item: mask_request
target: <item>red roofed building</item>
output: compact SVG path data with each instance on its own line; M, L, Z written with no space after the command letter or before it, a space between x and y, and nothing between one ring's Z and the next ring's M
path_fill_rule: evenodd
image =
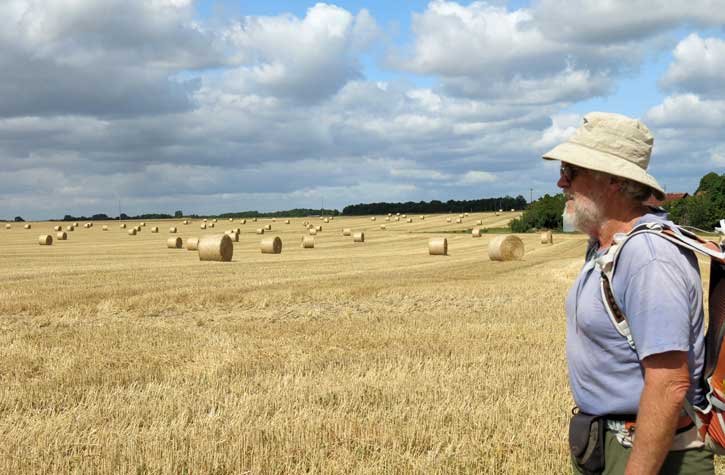
M661 201L656 198L652 195L644 204L649 206L658 207L673 201L685 198L689 196L689 193L685 192L686 193L666 193L665 199Z

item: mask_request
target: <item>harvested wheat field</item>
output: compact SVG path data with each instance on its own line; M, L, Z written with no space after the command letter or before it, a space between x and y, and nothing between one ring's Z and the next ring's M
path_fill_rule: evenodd
M38 246L38 233L51 233L54 223L34 223L30 231L19 226L1 230L3 251L0 255L0 377L0 473L156 474L425 473L568 473L567 424L571 403L564 360L564 295L581 266L586 241L582 235L557 235L554 244L541 245L539 234L519 235L526 247L522 261L491 262L486 252L494 233L473 240L469 231L481 219L486 229L503 225L517 213L472 213L460 224L446 223L447 214L387 223L386 231L368 217L332 219L315 238L313 250L296 245L307 232L301 217L273 229L285 244L281 254L261 254L256 228L272 220L244 223L230 263L200 261L198 253L166 248L166 235L143 232L131 238L115 221L79 229L51 246ZM147 223L165 229L177 225L182 239L223 233L171 221ZM430 237L447 237L448 256L428 255ZM364 244L342 236L343 228L366 234Z

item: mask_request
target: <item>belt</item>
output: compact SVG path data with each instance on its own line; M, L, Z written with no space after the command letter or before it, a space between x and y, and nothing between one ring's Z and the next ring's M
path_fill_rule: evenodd
M620 430L623 428L629 432L633 432L636 426L636 416L626 415L613 415L606 417L607 423L607 429L614 431ZM678 420L675 433L679 434L688 430L694 427L694 423L688 415L682 415Z

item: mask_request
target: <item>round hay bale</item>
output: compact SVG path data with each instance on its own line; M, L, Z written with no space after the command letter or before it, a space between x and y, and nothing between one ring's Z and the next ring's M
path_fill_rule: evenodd
M208 221L207 218L204 218L203 221L205 223Z
M396 216L400 216L400 212L396 212Z
M461 218L457 218L456 221L457 224L461 224L462 223L462 219Z
M217 223L218 222L217 218L215 218L211 221L213 221L213 223Z
M499 209L498 211L499 213L504 211L502 210L504 209Z
M56 239L59 240L67 240L67 233L63 231L61 231L56 233Z
M512 207L511 212L515 212L515 208L514 210Z
M167 239L167 248L174 249L181 249L182 247L183 241L182 243L182 238L177 236L178 237L171 237Z
M376 221L376 217L372 216L374 217L371 217L371 221Z
M207 228L207 224L205 223L201 223L200 225L200 229L205 230Z
M322 226L320 225L321 226L317 226L316 229L319 233L320 232L322 231Z
M130 228L127 233L130 236L134 236L138 233L137 232L136 228Z
M38 239L39 244L42 245L52 245L53 241L53 239L51 235L40 235Z
M495 216L499 216L500 214L500 212L495 212Z
M308 229L309 235L311 235L313 236L317 234L317 229L314 227L312 227Z
M434 238L430 238L428 243L429 255L447 255L448 246L447 242L447 238L436 237Z
M159 228L156 226L155 226L151 228L151 232L153 233L157 233L159 232Z
M450 217L446 219L447 224L448 223L451 223L452 221L452 220Z
M345 236L351 236L352 234L352 230L349 228L344 228L343 231L342 235Z
M74 227L78 227L79 225L79 223L78 222L74 222L73 225Z
M329 219L327 218L326 217L323 221L325 222L323 223L329 223Z
M540 237L541 241L541 244L553 244L553 234L551 230L547 230L547 231L542 232Z
M426 216L424 215L422 216L420 216L420 220L425 220Z
M314 236L303 236L302 239L301 243L301 247L307 249L314 248L314 245L315 241Z
M107 225L103 225L102 227L102 231L108 231L108 229L109 229Z
M231 238L233 242L239 242L239 234L233 231L228 231L226 234Z
M387 225L383 224L381 226L380 224L380 229L382 230L386 230L386 226Z
M516 236L512 235L500 235L493 239L489 244L488 250L489 258L496 261L501 261L518 260L522 258L524 254L524 244L522 240Z
M228 218L229 223L230 222L233 222L233 218Z
M136 226L136 228L137 232L141 232L142 228L141 230L141 226Z
M126 224L125 223L121 223L119 227L122 229L125 229L126 228Z
M469 213L467 212L463 214L465 215L463 216L468 217L469 215Z
M89 223L84 223L83 227L87 229L91 227L90 226Z
M210 229L211 228L214 228L215 226L215 225L213 222L209 224Z
M254 222L257 222L257 218L255 217L256 218L252 218L253 223Z
M25 224L24 227L24 229L30 229L32 228L31 224L27 223L29 224Z
M69 224L66 228L66 231L71 232L75 230L74 226L70 225Z
M353 242L359 242L361 243L365 241L365 237L364 232L357 232L353 234Z
M256 230L256 234L264 234L265 230L264 228L257 228Z
M400 216L402 217L401 218L405 219L408 217L406 216L408 215L404 214Z
M396 222L399 222L400 221L400 217L398 216L396 216L395 219Z
M477 225L482 225L483 221L484 220L478 220L477 223Z
M408 218L407 221L407 223L412 223L413 221L413 219L412 218Z
M142 227L146 227L146 222L141 222L140 225Z
M6 224L5 227L5 229L9 230L13 227L9 224Z
M185 246L186 250L193 251L199 250L198 249L199 238L195 237L191 237L186 239Z
M393 215L390 213L388 213L387 216L390 217Z
M219 235L202 236L197 243L199 257L201 261L219 261L226 262L231 261L233 254L234 247L230 237L228 235L223 234Z
M240 225L241 223L242 225L246 224L246 219L241 219L240 221Z
M265 230L272 230L272 228L271 224L268 224L264 226Z
M238 234L242 233L241 232L241 229L239 228L234 228L231 230Z
M459 218L462 218L460 219L464 218L464 214L459 214Z
M59 231L62 231L62 226L57 225L53 228L55 232Z
M289 225L290 224L290 220L288 219L286 219L285 222L285 224Z
M188 225L189 223L189 221L188 220L184 220L183 223L184 225Z
M391 218L390 217L386 217L385 220L385 221L389 222Z
M177 228L172 226L172 227L169 228L169 233L173 234L176 233L177 233Z
M472 237L477 238L481 237L482 233L480 228L475 228L473 229L472 230Z
M277 236L270 236L262 239L260 243L260 249L262 253L269 254L280 254L282 251L282 240Z

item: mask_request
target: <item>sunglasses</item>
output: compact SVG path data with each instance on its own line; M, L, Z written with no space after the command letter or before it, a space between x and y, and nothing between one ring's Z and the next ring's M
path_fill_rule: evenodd
M571 165L567 163L562 163L560 167L560 175L565 178L569 182L571 183L581 171L581 168Z

